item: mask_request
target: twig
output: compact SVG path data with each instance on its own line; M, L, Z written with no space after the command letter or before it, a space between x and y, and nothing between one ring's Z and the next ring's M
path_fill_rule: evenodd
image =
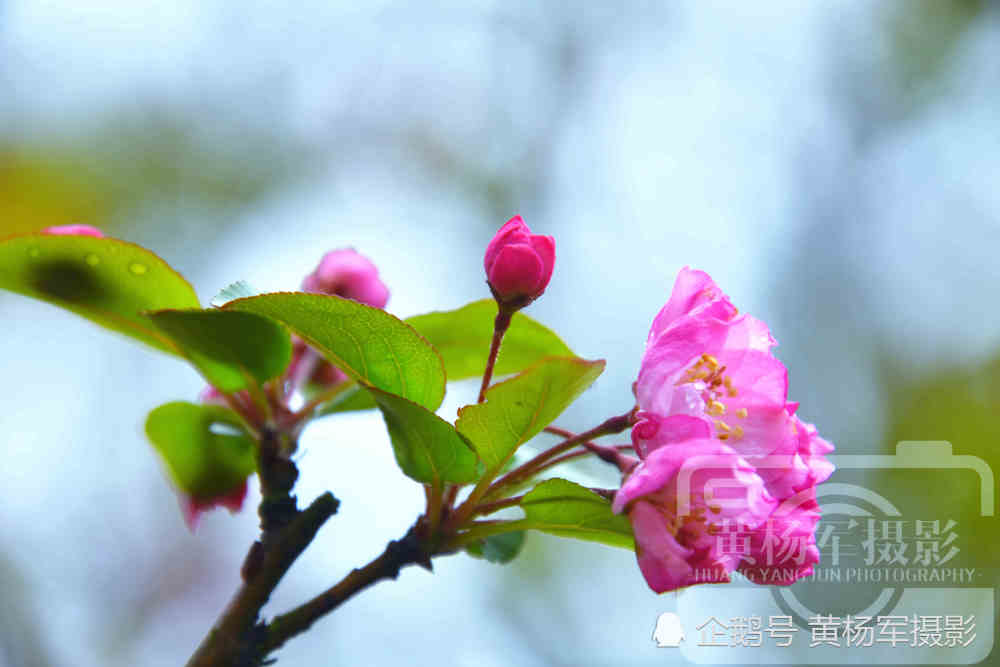
M227 667L253 664L262 655L261 648L263 629L257 622L260 611L288 569L314 538L319 529L337 510L339 502L328 492L318 497L306 510L299 513L266 548L258 541L251 549L244 567L246 580L189 661L186 667Z
M323 593L290 612L277 616L266 626L262 646L265 655L280 647L291 638L305 631L319 619L334 610L357 593L381 580L397 578L401 569L407 565L418 564L431 571L430 555L426 552L419 536L419 522L401 539L390 542L383 553L362 568L353 570L341 581Z

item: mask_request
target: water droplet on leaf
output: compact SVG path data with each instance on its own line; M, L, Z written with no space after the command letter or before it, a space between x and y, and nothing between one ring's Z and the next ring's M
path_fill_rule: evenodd
M135 262L131 264L130 263L129 268L130 272L136 275L143 275L148 271L148 267L144 264Z
M95 267L100 264L100 258L95 254L88 254L85 260L88 265Z
M37 258L39 257L41 253L39 249L36 247L34 247L29 249L28 253L31 258Z

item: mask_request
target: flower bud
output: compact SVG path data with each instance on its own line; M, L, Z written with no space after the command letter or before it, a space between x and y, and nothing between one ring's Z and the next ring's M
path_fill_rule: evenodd
M103 238L104 234L98 229L92 226L80 224L66 225L49 227L41 231L43 234L56 235L71 235L88 236L98 238Z
M207 385L200 393L198 397L200 402L207 405L216 405L222 407L229 407L229 405L226 401L223 394L215 387L211 385Z
M241 510L248 491L247 479L244 480L228 491L219 495L202 497L183 495L180 499L183 516L188 527L192 532L196 529L202 514L217 507L224 507L234 514Z
M384 308L389 298L389 291L378 275L377 267L368 259L350 248L331 251L325 254L316 269L304 279L302 286L303 291L334 295L354 300L376 308ZM323 388L332 387L345 381L347 377L342 371L323 359L318 353L297 337L293 336L293 356L286 374L291 392L312 385Z
M517 308L523 307L541 295L548 284L552 274L555 256L555 245L553 237L532 234L530 229L519 216L513 216L497 233L486 248L484 265L489 285L498 302Z
M389 298L389 291L378 275L378 270L372 262L352 249L348 248L331 251L324 256L315 270L305 278L301 288L307 292L328 294L350 299L378 308L384 308Z

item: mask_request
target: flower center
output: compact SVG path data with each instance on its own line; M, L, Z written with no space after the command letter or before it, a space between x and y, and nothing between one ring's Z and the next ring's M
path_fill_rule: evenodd
M718 440L740 440L744 434L744 429L739 424L731 425L720 418L730 412L724 399L737 397L739 393L737 388L733 386L731 377L725 374L726 366L720 364L714 356L704 353L685 372L682 378L675 385L691 384L700 389L704 401L706 414L714 419ZM738 418L745 419L748 414L747 408L742 407L731 412Z

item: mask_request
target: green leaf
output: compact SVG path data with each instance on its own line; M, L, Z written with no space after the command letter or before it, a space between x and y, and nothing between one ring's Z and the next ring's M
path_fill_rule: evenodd
M435 349L411 327L385 311L335 296L303 293L276 293L241 299L226 304L225 310L250 312L269 317L284 324L356 381L408 399L430 410L440 406L445 390L445 378L442 361Z
M32 234L0 240L0 288L45 301L72 311L98 324L134 338L161 350L176 353L172 343L142 314L150 310L196 308L200 305L192 286L160 258L144 248L115 239L65 235Z
M472 556L485 559L493 563L505 564L513 560L521 552L525 539L525 531L518 530L490 536L469 544L465 548L466 552Z
M493 386L486 394L486 403L461 407L456 425L458 431L470 441L488 470L492 472L499 470L514 453L518 447L538 433L560 415L603 371L605 364L604 360L590 361L574 357L566 358L555 357L543 360L515 377Z
M481 377L484 372L492 337L497 308L495 300L488 299L470 303L456 310L423 314L404 320L434 345L441 355L449 381L472 377ZM519 372L547 356L574 356L574 354L556 334L541 324L525 315L516 313L504 338L494 371L497 376Z
M255 383L259 384L278 376L286 369L291 359L292 347L289 334L283 327L270 319L250 313L211 309L207 310L164 310L149 314L150 319L161 332L170 338L213 386L226 393L242 390Z
M521 505L527 518L518 524L558 536L598 542L612 546L634 549L633 533L628 519L622 515L615 515L611 509L611 503L599 495L579 485L564 479L556 478L541 482L521 500Z
M462 484L473 481L477 476L478 459L475 454L451 424L419 405L398 396L370 387L371 393L382 412L392 443L397 463L406 475L419 482L439 486L443 482Z
M185 402L172 402L158 407L149 414L146 423L146 434L164 461L172 479L180 491L194 498L212 498L229 492L255 471L256 442L244 432L242 423L236 413L220 406L202 405Z
M435 347L442 357L448 381L481 376L484 371L492 336L496 307L495 301L488 299L471 303L457 310L427 313L403 320L415 329ZM555 333L523 314L516 313L505 336L494 372L497 376L515 373L548 356L573 356L572 352ZM323 408L318 414L322 415L377 408L375 401L366 392L358 390Z

